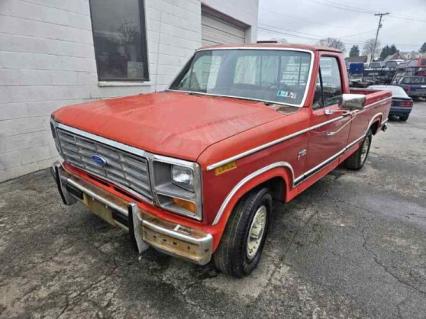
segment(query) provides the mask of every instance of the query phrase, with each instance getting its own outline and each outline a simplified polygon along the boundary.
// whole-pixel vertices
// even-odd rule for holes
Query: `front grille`
[[[94,140],[60,129],[58,129],[58,139],[64,160],[75,166],[95,175],[117,184],[117,186],[123,186],[136,192],[151,200],[153,198],[150,186],[147,159],[104,144]],[[102,167],[95,163],[91,156],[97,155],[106,160],[106,165]]]

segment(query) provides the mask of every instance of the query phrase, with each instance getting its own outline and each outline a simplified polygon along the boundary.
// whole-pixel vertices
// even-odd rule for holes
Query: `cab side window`
[[[339,66],[337,58],[333,57],[320,57],[320,66],[319,73],[317,79],[316,85],[313,105],[313,109],[315,109],[340,103],[342,96],[342,87]]]

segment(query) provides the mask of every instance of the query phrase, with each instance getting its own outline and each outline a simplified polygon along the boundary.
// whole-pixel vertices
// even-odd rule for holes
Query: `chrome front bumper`
[[[133,202],[127,202],[120,198],[98,187],[88,183],[80,178],[65,171],[60,162],[55,162],[52,168],[52,174],[56,182],[60,195],[65,205],[72,205],[78,200],[82,202],[95,214],[114,226],[118,226],[128,231],[131,237],[136,243],[140,254],[150,246],[170,255],[183,258],[194,263],[202,265],[206,264],[210,261],[212,254],[212,244],[213,238],[211,234],[205,233],[197,229],[187,227],[179,224],[173,223],[160,219],[141,210],[137,204]]]

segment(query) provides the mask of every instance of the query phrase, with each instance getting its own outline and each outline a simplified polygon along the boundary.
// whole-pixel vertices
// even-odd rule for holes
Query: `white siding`
[[[0,182],[39,169],[48,167],[58,155],[50,137],[49,120],[51,112],[61,106],[104,97],[127,95],[165,89],[185,62],[201,44],[201,0],[145,0],[149,71],[151,81],[143,83],[98,83],[88,0],[0,0]],[[226,0],[216,0],[215,5],[220,12],[220,2],[228,9],[233,6]],[[257,21],[257,10],[254,17]]]

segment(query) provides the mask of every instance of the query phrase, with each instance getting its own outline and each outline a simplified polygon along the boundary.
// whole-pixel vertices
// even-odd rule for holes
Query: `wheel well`
[[[380,121],[379,119],[373,123],[370,128],[374,136],[377,133],[380,125]]]
[[[275,177],[262,183],[256,186],[254,189],[258,189],[266,187],[270,189],[273,200],[282,201],[284,201],[285,187],[285,181],[280,177]]]

